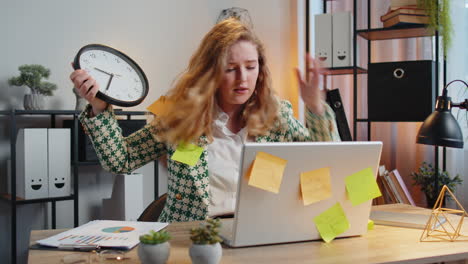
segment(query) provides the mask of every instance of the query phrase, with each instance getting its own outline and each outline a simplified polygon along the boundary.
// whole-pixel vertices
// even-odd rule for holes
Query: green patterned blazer
[[[160,222],[170,222],[200,220],[204,220],[207,216],[209,200],[209,180],[206,147],[209,143],[203,135],[199,140],[198,145],[204,149],[196,165],[192,166],[170,159],[178,146],[158,142],[154,136],[159,132],[157,127],[148,124],[143,128],[127,137],[123,137],[111,107],[91,119],[88,114],[90,109],[89,104],[79,118],[86,132],[90,137],[102,165],[104,169],[116,174],[129,173],[142,166],[166,154],[168,161],[168,194],[165,206],[159,218]],[[307,130],[293,115],[291,104],[282,100],[278,119],[273,127],[266,135],[255,138],[255,142],[280,142],[303,141],[340,141],[332,109],[325,102],[326,110],[320,117],[307,110],[306,119]]]

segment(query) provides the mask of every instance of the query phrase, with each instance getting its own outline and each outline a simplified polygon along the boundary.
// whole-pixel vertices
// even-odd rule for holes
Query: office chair
[[[158,199],[154,201],[149,205],[147,207],[142,213],[137,220],[137,221],[150,222],[156,222],[158,219],[164,207],[165,201],[166,203],[167,194],[168,193],[161,195]]]

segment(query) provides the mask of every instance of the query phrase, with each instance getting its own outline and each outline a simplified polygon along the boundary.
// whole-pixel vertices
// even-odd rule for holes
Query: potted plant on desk
[[[197,228],[192,228],[190,238],[193,242],[193,244],[189,250],[189,253],[193,264],[216,264],[220,262],[222,254],[222,249],[220,243],[222,240],[219,236],[219,228],[221,224],[219,219],[208,219],[206,223]]]
[[[165,230],[160,231],[156,232],[152,230],[149,234],[146,234],[139,237],[140,242],[141,242],[138,248],[138,255],[140,259],[143,264],[162,264],[166,263],[169,257],[170,250],[170,246],[169,242],[168,242],[171,238],[170,234]]]
[[[428,207],[433,208],[436,201],[438,197],[439,193],[435,193],[434,189],[435,175],[435,171],[434,167],[430,164],[423,162],[423,163],[417,172],[410,173],[414,181],[414,185],[419,185],[422,192],[423,191],[426,197]],[[456,187],[462,183],[462,179],[457,174],[455,177],[451,178],[448,172],[438,170],[438,181],[439,191],[445,184],[453,192],[455,191]]]

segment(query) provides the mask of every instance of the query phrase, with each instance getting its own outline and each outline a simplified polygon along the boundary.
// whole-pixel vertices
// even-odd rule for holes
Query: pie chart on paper
[[[116,227],[111,227],[102,229],[102,232],[111,233],[123,233],[130,232],[134,230],[135,230],[135,228],[127,226],[118,226]]]

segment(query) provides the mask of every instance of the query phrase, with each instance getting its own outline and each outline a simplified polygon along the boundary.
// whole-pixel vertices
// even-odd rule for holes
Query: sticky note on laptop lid
[[[345,183],[348,196],[351,201],[352,205],[355,206],[372,199],[381,196],[381,193],[375,179],[374,174],[371,168],[366,168],[349,176],[345,178]]]
[[[165,97],[166,96],[161,96],[160,98],[147,107],[147,111],[148,110],[157,116],[162,116],[167,115],[168,112],[169,114],[169,109],[173,102]]]
[[[326,167],[311,171],[301,173],[300,177],[300,181],[302,197],[304,205],[308,205],[316,202],[330,198],[332,195],[330,175],[330,168]]]
[[[331,241],[335,238],[349,229],[350,224],[347,218],[343,209],[339,203],[337,203],[325,211],[315,217],[313,221],[314,221],[322,239],[327,243]]]
[[[251,186],[275,193],[279,193],[281,182],[283,177],[283,173],[287,162],[288,161],[273,155],[263,152],[258,152],[252,166],[250,172],[248,184]]]

